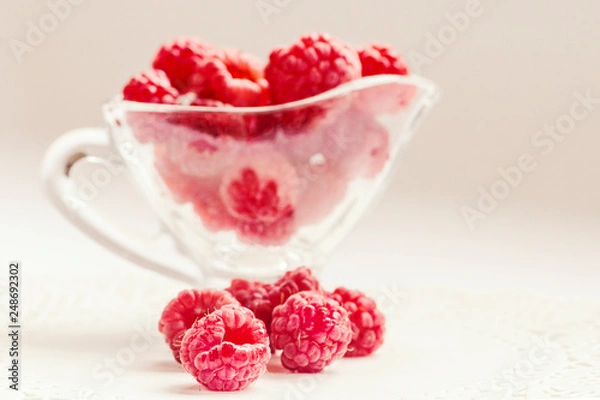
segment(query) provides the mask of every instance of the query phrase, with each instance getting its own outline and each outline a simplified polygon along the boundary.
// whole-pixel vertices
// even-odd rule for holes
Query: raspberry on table
[[[384,340],[385,324],[385,317],[377,308],[375,301],[361,292],[340,287],[328,296],[338,302],[342,307],[348,311],[353,333],[352,340],[349,345],[345,357],[357,357],[366,356],[372,353],[382,345]]]
[[[323,290],[319,281],[313,274],[311,269],[304,266],[302,266],[286,272],[271,286],[269,293],[269,298],[273,307],[284,303],[288,298],[294,294],[305,291],[322,292]]]
[[[361,74],[361,65],[357,52],[343,42],[326,34],[311,34],[303,36],[288,48],[278,48],[272,51],[269,57],[269,61],[265,69],[265,77],[270,85],[272,101],[276,104],[285,103],[310,97],[326,91],[346,82],[359,78]]]
[[[362,76],[370,76],[382,74],[409,75],[409,71],[408,67],[400,55],[388,46],[380,44],[371,44],[357,51],[362,65]]]
[[[175,104],[177,98],[179,94],[177,90],[172,86],[166,74],[160,70],[149,70],[133,77],[129,81],[123,89],[123,96],[124,100],[131,101],[150,103]]]
[[[179,293],[176,298],[170,301],[165,308],[161,316],[158,327],[172,351],[176,361],[180,362],[180,353],[181,341],[185,332],[193,325],[195,321],[228,304],[239,304],[237,300],[228,292],[220,290],[208,289],[202,291],[194,290],[185,290]]]
[[[267,331],[270,331],[270,327],[273,307],[269,299],[268,295],[273,285],[257,281],[250,281],[243,279],[233,279],[229,287],[224,290],[229,292],[239,301],[241,305],[253,311],[256,317],[262,320],[265,324]]]
[[[266,371],[266,366],[271,356],[269,345],[269,338],[264,323],[253,314],[249,309],[236,305],[226,305],[201,319],[197,320],[185,334],[182,341],[180,354],[182,364],[187,372],[208,389],[218,391],[234,391],[244,389]]]
[[[271,327],[271,340],[274,348],[282,350],[281,359],[283,367],[293,371],[314,373],[322,370],[328,365],[345,354],[352,337],[351,324],[346,310],[335,301],[315,292],[299,292],[288,298],[284,304],[275,307]]]
[[[197,71],[199,63],[204,59],[208,57],[213,57],[216,51],[213,47],[196,38],[190,37],[181,37],[161,46],[154,58],[152,65],[156,69],[164,71],[171,81],[174,87],[183,92],[188,92],[191,88],[191,84],[190,79]],[[197,84],[193,88],[198,94],[206,94],[207,89]]]

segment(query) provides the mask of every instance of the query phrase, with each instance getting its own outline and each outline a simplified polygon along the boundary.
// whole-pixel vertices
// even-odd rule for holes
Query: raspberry
[[[288,48],[278,48],[272,51],[269,58],[269,62],[265,69],[265,76],[270,85],[271,94],[273,102],[277,104],[289,102],[310,97],[326,91],[344,83],[360,77],[361,66],[358,54],[346,44],[326,34],[313,34],[303,36],[298,41]]]
[[[157,70],[150,70],[137,75],[130,79],[123,90],[123,96],[124,100],[149,103],[153,103],[174,104],[178,95],[178,91],[172,86],[167,76],[163,71]]]
[[[226,290],[232,294],[240,303],[243,306],[248,308],[254,312],[255,316],[263,321],[268,331],[270,331],[270,327],[273,307],[268,297],[268,294],[272,287],[272,285],[256,281],[250,281],[243,279],[232,279],[230,286]]]
[[[219,137],[203,136],[188,143],[169,143],[163,147],[167,156],[180,171],[192,177],[204,178],[207,181],[215,181],[210,183],[218,186],[220,178],[226,168],[230,166],[232,158],[235,158],[242,149],[242,144],[227,136]]]
[[[232,305],[227,305],[195,322],[193,326],[185,333],[181,345],[181,360],[184,367],[197,381],[209,389],[219,391],[232,391],[244,389],[266,371],[266,367],[271,355],[269,348],[269,338],[263,322],[257,318],[248,308]]]
[[[333,123],[323,127],[320,134],[325,135],[328,151],[324,151],[324,155],[329,163],[339,169],[346,178],[350,180],[360,177],[374,178],[383,168],[389,158],[389,134],[386,128],[370,115],[351,107]]]
[[[198,319],[228,304],[239,304],[237,300],[228,292],[218,290],[208,289],[203,291],[193,290],[185,290],[181,292],[172,300],[168,303],[163,312],[158,325],[159,330],[164,336],[171,349],[176,360],[180,363],[180,351],[181,341],[184,334],[194,323]]]
[[[344,83],[360,77],[360,61],[356,52],[344,43],[325,34],[304,35],[295,43],[287,48],[277,48],[271,52],[268,63],[265,69],[265,77],[269,83],[272,103],[277,104],[290,102],[310,97],[326,91]],[[311,123],[324,117],[327,113],[340,107],[339,101],[333,101],[328,104],[316,106],[307,106],[282,112],[279,118],[279,122],[288,133],[295,133],[307,130]]]
[[[154,59],[152,64],[154,68],[164,71],[171,81],[174,87],[183,92],[186,92],[191,89],[191,85],[190,78],[197,72],[198,64],[205,58],[214,56],[215,50],[210,46],[195,38],[181,37],[163,45],[159,50]],[[197,83],[193,87],[198,94],[204,94],[207,90]]]
[[[274,283],[269,292],[269,298],[273,307],[284,303],[288,298],[294,294],[305,291],[321,292],[322,290],[320,283],[309,268],[303,266],[287,272]]]
[[[185,165],[181,154],[172,154],[174,150],[156,146],[155,152],[155,166],[160,176],[175,200],[180,203],[192,202],[196,213],[200,218],[204,227],[211,232],[234,229],[235,221],[228,213],[220,199],[218,191],[218,181],[216,177],[205,174],[200,176],[186,174],[181,170]],[[204,161],[209,165],[212,160],[207,156],[196,153],[200,161]],[[180,161],[175,162],[169,156],[178,157]]]
[[[361,109],[370,114],[375,115],[387,113],[394,114],[407,107],[414,96],[416,89],[414,85],[407,84],[390,83],[363,89],[358,95],[356,101]],[[409,75],[409,70],[402,57],[388,46],[377,44],[372,44],[360,50],[359,55],[362,66],[362,76],[370,76],[383,74],[402,75]]]
[[[167,148],[160,146],[155,146],[155,167],[162,180],[177,202],[182,203],[193,201],[199,196],[201,196],[204,188],[200,179],[184,174],[179,166],[170,158]]]
[[[205,134],[212,136],[218,136],[225,135],[235,137],[242,137],[246,136],[246,128],[244,119],[240,115],[228,112],[233,106],[214,99],[206,98],[193,98],[189,104],[183,103],[187,105],[216,108],[221,110],[215,112],[205,111],[200,111],[178,112],[169,116],[169,121],[174,124],[188,127]]]
[[[258,77],[256,81],[249,79],[244,74],[243,77],[235,77],[222,60],[215,58],[211,58],[205,60],[199,64],[197,72],[195,76],[202,80],[202,85],[209,88],[213,98],[222,102],[241,107],[248,107],[259,106],[268,104],[269,100],[268,84],[266,80]]]
[[[332,362],[345,354],[352,337],[351,324],[346,310],[335,301],[315,292],[300,292],[288,298],[284,304],[276,307],[273,312],[273,318],[271,328],[271,340],[274,347],[283,350],[281,360],[284,367],[292,371],[307,372],[319,372]]]
[[[240,79],[235,79],[233,84],[226,88],[233,97],[233,105],[214,99],[197,97],[193,92],[179,97],[178,102],[183,105],[222,108],[230,109],[212,113],[207,111],[199,112],[180,112],[168,118],[173,123],[190,127],[200,132],[215,136],[227,135],[239,139],[250,139],[274,131],[276,122],[270,113],[263,114],[237,113],[233,110],[234,105],[239,106],[259,105],[253,103],[252,97],[255,93],[253,88],[246,92],[244,86],[252,85],[257,86],[254,83]],[[221,63],[217,59],[212,64]],[[264,96],[265,91],[259,96]],[[240,86],[236,86],[239,82]]]
[[[287,162],[285,158],[271,149],[262,149],[256,146],[247,147],[248,152],[245,156],[241,155],[238,161],[224,173],[221,183],[220,190],[221,198],[230,215],[238,221],[236,230],[241,240],[250,243],[266,245],[276,245],[286,242],[295,231],[294,220],[294,213],[298,192],[298,183],[295,169]]]
[[[352,340],[344,357],[357,357],[369,355],[379,348],[383,343],[383,338],[385,330],[385,316],[377,309],[375,301],[361,292],[340,287],[328,296],[337,301],[342,307],[348,311],[353,333]]]
[[[408,75],[409,71],[407,66],[399,54],[394,51],[391,47],[379,44],[371,44],[360,50],[358,52],[362,67],[362,76],[369,76],[383,74]]]
[[[299,198],[296,216],[298,225],[309,225],[320,222],[323,218],[330,214],[335,207],[343,201],[347,193],[348,179],[333,165],[331,163],[316,167],[311,167],[304,178],[304,188]]]
[[[222,49],[219,53],[218,58],[225,63],[225,65],[233,77],[234,78],[247,79],[256,82],[263,77],[264,64],[257,58],[234,49]]]

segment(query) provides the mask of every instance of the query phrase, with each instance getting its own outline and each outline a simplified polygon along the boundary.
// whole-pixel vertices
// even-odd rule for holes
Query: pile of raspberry
[[[389,47],[376,44],[357,49],[326,34],[307,34],[290,46],[274,48],[265,64],[255,57],[237,50],[215,47],[195,38],[180,38],[161,46],[153,60],[151,69],[132,78],[123,89],[123,98],[128,101],[184,106],[172,108],[169,112],[132,111],[127,114],[127,121],[139,143],[153,144],[155,167],[162,181],[178,203],[192,204],[205,229],[213,232],[232,231],[245,243],[269,246],[285,244],[301,227],[317,224],[333,212],[346,196],[348,183],[357,178],[372,179],[382,171],[389,157],[389,133],[377,119],[378,115],[398,113],[410,103],[415,88],[408,85],[384,85],[362,90],[356,96],[340,96],[304,106],[279,108],[265,113],[264,106],[275,106],[307,99],[363,77],[385,74],[408,75],[408,69],[401,56]],[[242,106],[245,112],[236,112]]]
[[[266,283],[235,278],[227,289],[185,290],[167,304],[159,322],[159,330],[164,336],[177,362],[203,386],[213,391],[234,391],[244,389],[266,372],[268,364],[273,354],[278,355],[282,366],[291,372],[318,373],[341,357],[361,357],[370,355],[382,345],[385,328],[385,319],[373,300],[361,292],[340,287],[331,292],[324,290],[309,268],[301,267],[287,272],[274,283]]]

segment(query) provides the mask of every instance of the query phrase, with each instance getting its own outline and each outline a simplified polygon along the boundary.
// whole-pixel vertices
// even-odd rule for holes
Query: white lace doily
[[[410,400],[423,399],[600,399],[600,302],[582,299],[544,297],[522,293],[477,294],[438,289],[407,289],[390,284],[368,291],[380,304],[388,319],[386,343],[375,356],[362,359],[344,359],[335,363],[324,374],[310,375],[284,373],[274,360],[267,373],[248,390],[236,395],[243,399],[322,399],[383,398]],[[22,356],[21,391],[0,391],[2,398],[37,399],[120,400],[165,398],[174,399],[200,395],[210,399],[220,395],[204,391],[198,393],[198,385],[175,364],[156,329],[156,323],[163,306],[182,287],[157,277],[139,274],[117,276],[98,276],[91,278],[30,277],[23,288]],[[6,315],[6,288],[2,287],[2,315]],[[106,367],[110,361],[119,363],[114,371]],[[7,362],[7,352],[2,350],[3,370]],[[4,336],[1,349],[7,349]]]

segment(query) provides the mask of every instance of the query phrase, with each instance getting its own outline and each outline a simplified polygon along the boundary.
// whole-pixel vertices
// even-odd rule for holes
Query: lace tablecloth
[[[490,293],[461,292],[436,288],[409,289],[390,283],[366,291],[376,298],[388,319],[386,343],[374,356],[362,359],[342,359],[321,374],[311,375],[286,373],[279,365],[277,358],[272,359],[268,372],[246,391],[226,396],[243,399],[349,399],[378,398],[410,400],[416,399],[600,399],[600,303],[589,299],[555,298],[516,292]],[[221,395],[202,390],[173,360],[156,327],[159,313],[167,302],[182,286],[143,273],[117,276],[98,276],[83,278],[29,277],[24,292],[21,390],[0,392],[2,398],[39,399],[183,399],[192,397],[215,398]],[[2,350],[3,368],[6,372],[7,352]],[[7,350],[6,335],[2,335],[2,348]],[[3,287],[2,305],[7,304]]]

